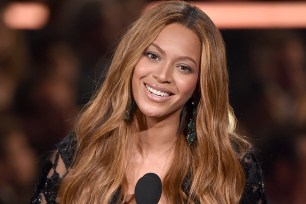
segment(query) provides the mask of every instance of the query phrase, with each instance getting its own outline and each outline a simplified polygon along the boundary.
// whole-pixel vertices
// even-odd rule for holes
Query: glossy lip
[[[170,96],[173,95],[174,95],[174,93],[168,89],[165,88],[157,85],[158,84],[154,84],[144,83],[145,87],[146,85],[158,91],[164,92],[169,94]]]
[[[145,93],[150,100],[156,102],[164,102],[170,100],[170,99],[173,94],[172,92],[166,89],[159,87],[158,86],[154,84],[155,85],[149,85],[151,84],[144,83],[144,89]],[[150,92],[146,87],[146,85],[147,85],[159,91],[165,92],[171,94],[168,96],[158,96]]]

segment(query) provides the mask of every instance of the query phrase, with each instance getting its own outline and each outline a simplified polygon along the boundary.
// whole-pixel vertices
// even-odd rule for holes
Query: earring
[[[196,111],[197,107],[194,101],[192,101],[191,104],[192,111],[192,115],[189,121],[187,129],[187,135],[186,137],[188,145],[192,145],[192,144],[196,139],[197,138],[195,125],[196,115]]]
[[[129,123],[131,122],[136,111],[137,106],[135,101],[133,97],[132,96],[131,102],[127,109],[125,113],[124,120]]]

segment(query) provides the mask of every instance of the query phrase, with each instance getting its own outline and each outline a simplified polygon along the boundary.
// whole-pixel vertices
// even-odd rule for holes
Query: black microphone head
[[[135,195],[136,203],[139,204],[157,204],[159,201],[161,197],[162,191],[162,183],[160,177],[154,173],[147,173],[137,181],[135,188]]]

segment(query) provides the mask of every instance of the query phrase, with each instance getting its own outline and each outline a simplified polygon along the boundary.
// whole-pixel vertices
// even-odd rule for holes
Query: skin
[[[139,109],[136,114],[137,124],[140,131],[135,136],[134,146],[131,148],[130,159],[127,170],[126,175],[128,183],[128,194],[133,194],[136,183],[140,177],[149,172],[156,173],[163,180],[170,165],[173,156],[175,144],[178,136],[177,131],[179,126],[180,116],[183,107],[192,95],[196,87],[198,79],[201,54],[201,44],[197,35],[191,30],[183,25],[177,23],[173,23],[166,26],[146,50],[136,65],[134,71],[132,79],[132,90],[135,101]],[[166,199],[163,195],[159,203],[167,203]]]

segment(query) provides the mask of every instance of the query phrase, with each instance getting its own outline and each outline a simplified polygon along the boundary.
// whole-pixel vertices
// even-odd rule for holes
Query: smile
[[[161,91],[156,90],[146,84],[145,86],[148,91],[153,94],[160,97],[165,97],[170,96],[170,93],[168,93]]]

